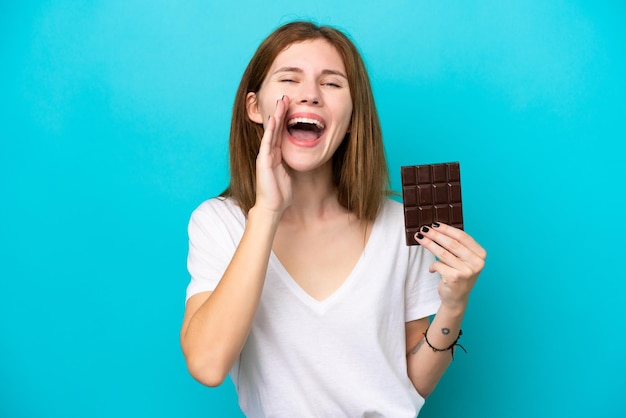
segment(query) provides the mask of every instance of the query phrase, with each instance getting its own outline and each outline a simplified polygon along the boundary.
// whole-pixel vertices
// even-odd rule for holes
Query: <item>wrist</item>
[[[449,350],[453,360],[454,358],[454,352],[456,347],[460,347],[463,351],[467,353],[464,347],[460,344],[458,342],[462,334],[462,331],[459,327],[458,333],[455,338],[453,342],[447,346],[439,347],[434,346],[429,340],[428,333],[430,327],[423,333],[424,337],[424,341],[431,350],[436,353],[443,353]],[[445,328],[444,329],[449,332],[449,329]]]
[[[257,222],[261,222],[272,225],[278,225],[279,222],[282,216],[282,211],[278,211],[265,208],[264,207],[255,205],[249,210],[248,215],[248,221]]]
[[[455,319],[462,319],[465,314],[467,306],[467,301],[458,303],[448,303],[442,300],[442,302],[438,311],[437,315],[445,316],[446,318]]]

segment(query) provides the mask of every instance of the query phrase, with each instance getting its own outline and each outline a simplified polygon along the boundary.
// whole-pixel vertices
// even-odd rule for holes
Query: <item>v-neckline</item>
[[[361,254],[348,274],[341,284],[331,293],[323,299],[319,300],[314,297],[310,294],[294,279],[273,250],[270,252],[270,264],[274,267],[282,281],[300,301],[315,311],[319,314],[324,312],[338,300],[352,285],[366,261],[366,256],[376,239],[378,229],[379,219],[382,215],[383,210],[382,207],[380,212],[372,224],[372,229]]]

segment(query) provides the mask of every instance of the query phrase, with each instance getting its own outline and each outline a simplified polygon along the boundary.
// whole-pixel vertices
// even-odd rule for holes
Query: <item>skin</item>
[[[331,176],[331,157],[349,130],[352,104],[343,62],[337,51],[323,39],[293,44],[278,55],[259,91],[247,96],[248,117],[265,128],[256,163],[257,188],[255,205],[251,209],[242,239],[227,269],[214,292],[205,292],[194,295],[187,302],[181,333],[181,343],[190,373],[204,385],[216,386],[222,383],[244,345],[257,308],[271,251],[275,253],[297,283],[314,298],[322,301],[340,287],[363,252],[371,227],[369,223],[358,220],[338,203]],[[486,252],[464,231],[442,224],[424,231],[417,238],[421,245],[439,258],[429,269],[442,277],[438,290],[442,303],[428,331],[428,340],[434,347],[447,348],[457,338],[470,293],[483,267]],[[424,397],[430,395],[452,359],[449,352],[435,352],[422,342],[428,323],[428,317],[406,324],[408,374],[418,392]],[[293,139],[285,124],[294,114],[322,119],[326,128],[319,139],[309,142]]]
[[[352,102],[345,68],[339,53],[323,39],[293,44],[278,55],[271,67],[258,93],[250,92],[247,97],[248,115],[253,122],[264,124],[267,131],[269,119],[277,110],[277,103],[285,96],[294,98],[293,102],[287,99],[284,114],[279,114],[280,122],[273,125],[273,133],[270,148],[280,149],[282,163],[290,168],[291,177],[305,178],[315,181],[320,175],[326,183],[326,177],[330,172],[330,160],[345,136],[349,126],[352,113]],[[295,115],[322,120],[325,126],[321,141],[314,146],[299,142],[289,134],[283,123]]]
[[[321,39],[293,44],[276,57],[259,92],[248,94],[248,111],[250,119],[258,123],[265,123],[266,133],[271,133],[271,140],[261,146],[269,145],[268,155],[262,148],[257,162],[267,169],[258,172],[261,186],[260,192],[272,191],[272,199],[265,200],[263,195],[257,200],[260,204],[272,200],[267,209],[281,213],[281,221],[273,242],[273,250],[295,281],[315,299],[322,300],[334,292],[348,276],[364,249],[370,225],[359,221],[337,202],[331,176],[331,157],[344,139],[349,126],[352,112],[352,101],[344,64],[334,47]],[[313,148],[302,144],[290,135],[284,124],[295,115],[322,120],[325,126],[323,134]],[[279,191],[287,192],[278,198]],[[275,178],[277,183],[273,190]]]
[[[441,299],[441,305],[428,329],[428,341],[433,347],[444,349],[452,345],[458,337],[470,294],[485,264],[486,252],[473,238],[463,231],[442,223],[435,227],[424,227],[415,239],[425,248],[433,253],[438,259],[429,268],[429,272],[438,272],[442,278],[438,287],[438,292]],[[425,330],[423,320],[406,323],[407,343],[407,362],[409,376],[417,390],[424,398],[430,395],[448,367],[452,357],[450,351],[436,352],[424,343],[423,334]]]

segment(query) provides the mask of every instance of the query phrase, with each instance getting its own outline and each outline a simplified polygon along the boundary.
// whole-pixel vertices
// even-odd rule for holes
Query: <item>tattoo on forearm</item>
[[[442,328],[441,330],[442,334],[447,335],[450,333],[450,329],[448,328]]]
[[[412,349],[411,353],[412,355],[416,354],[420,347],[424,344],[425,340],[423,339]]]

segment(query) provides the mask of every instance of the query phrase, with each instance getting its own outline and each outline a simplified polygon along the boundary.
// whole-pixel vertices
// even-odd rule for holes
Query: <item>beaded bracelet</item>
[[[440,352],[451,351],[452,358],[454,361],[454,355],[455,347],[457,346],[461,348],[465,353],[467,353],[466,349],[461,345],[457,343],[462,334],[462,330],[459,330],[459,333],[455,341],[448,347],[444,349],[440,349],[435,347],[428,341],[427,334],[429,328],[428,327],[424,333],[423,332],[424,338],[424,340],[429,347],[434,351],[432,352]]]

